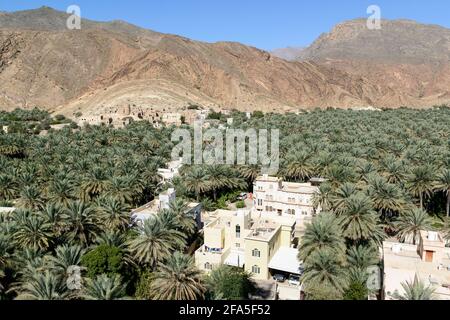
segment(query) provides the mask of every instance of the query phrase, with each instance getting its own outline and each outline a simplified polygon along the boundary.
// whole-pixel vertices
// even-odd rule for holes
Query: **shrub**
[[[152,296],[150,292],[151,285],[153,281],[153,277],[154,277],[153,273],[149,271],[146,271],[141,274],[137,283],[135,296],[137,300],[152,300]]]
[[[359,282],[352,282],[349,287],[344,293],[344,299],[347,300],[366,300],[368,299],[368,295],[369,293],[366,285]]]
[[[248,299],[249,295],[255,292],[255,284],[251,281],[251,275],[241,269],[227,266],[224,265],[212,271],[207,281],[209,284],[209,296],[218,297],[224,300],[241,300]]]
[[[246,207],[246,206],[244,201],[240,201],[236,203],[236,208],[241,209]]]
[[[87,273],[90,278],[94,278],[98,275],[104,274],[111,275],[116,274],[120,274],[123,270],[123,262],[122,264],[123,254],[119,248],[106,245],[100,245],[83,256],[82,261],[82,265],[87,268]]]

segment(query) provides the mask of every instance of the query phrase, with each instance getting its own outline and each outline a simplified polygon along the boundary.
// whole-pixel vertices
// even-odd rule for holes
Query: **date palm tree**
[[[261,174],[261,169],[259,165],[243,165],[238,167],[238,171],[240,174],[248,183],[251,186],[254,182]]]
[[[116,200],[120,202],[125,203],[131,204],[133,201],[133,197],[140,192],[142,192],[143,187],[137,190],[135,183],[136,179],[130,175],[124,176],[113,176],[110,180],[107,192],[106,193],[107,196]]]
[[[221,165],[211,165],[206,168],[206,172],[209,178],[209,188],[213,193],[213,198],[215,202],[217,198],[217,192],[223,189],[237,189],[246,187],[245,183],[242,178],[237,177],[233,171],[228,167]]]
[[[16,300],[62,300],[67,299],[68,295],[61,280],[47,270],[43,273],[37,272],[29,279],[20,286],[20,288],[16,289],[18,293]]]
[[[450,169],[445,169],[439,176],[437,181],[436,188],[436,189],[441,191],[445,193],[447,199],[446,202],[446,216],[450,218]]]
[[[94,199],[107,190],[108,190],[110,183],[107,178],[106,171],[97,166],[89,170],[80,185],[79,190],[79,194],[82,201],[88,201]]]
[[[380,263],[380,259],[379,255],[375,246],[367,246],[360,245],[356,246],[351,246],[347,253],[347,259],[348,265],[361,269],[366,269],[371,266],[377,265]]]
[[[391,217],[392,215],[397,214],[404,210],[406,205],[406,201],[405,201],[400,188],[396,185],[389,183],[381,177],[376,175],[374,175],[369,178],[368,183],[369,183],[367,191],[368,196],[370,197],[373,203],[375,209],[383,216]]]
[[[333,189],[331,185],[329,183],[325,183],[321,185],[320,185],[318,191],[314,193],[312,200],[313,205],[315,209],[319,208],[320,207],[323,211],[327,211],[332,209],[332,193]]]
[[[110,276],[103,274],[98,276],[94,279],[86,279],[86,284],[81,297],[86,300],[121,300],[125,298],[126,294],[126,285],[123,284],[120,276],[115,274]]]
[[[158,216],[146,220],[142,226],[138,227],[139,235],[130,241],[129,245],[129,249],[134,259],[141,265],[145,265],[153,269],[155,269],[159,262],[163,261],[170,257],[173,251],[177,248],[183,247],[185,244],[185,235],[179,231],[174,229],[167,229],[165,225]]]
[[[82,257],[85,251],[81,246],[77,245],[72,246],[66,245],[62,245],[57,247],[55,251],[55,255],[45,257],[49,264],[49,269],[58,277],[65,283],[67,279],[68,273],[71,267],[80,266]]]
[[[195,194],[197,201],[200,201],[200,195],[210,191],[211,189],[209,180],[209,176],[203,168],[194,166],[189,170],[185,173],[183,178],[185,187],[187,191]]]
[[[57,178],[51,180],[47,189],[48,201],[53,204],[64,206],[66,207],[70,201],[75,197],[73,197],[74,189],[73,182],[66,178],[61,179]]]
[[[97,210],[99,214],[99,218],[101,219],[102,223],[107,229],[112,231],[116,230],[125,231],[128,227],[130,223],[130,212],[131,210],[129,206],[124,204],[120,199],[109,196],[105,198],[100,198],[97,203]]]
[[[306,287],[311,286],[322,286],[334,288],[338,292],[342,293],[345,289],[347,285],[347,276],[342,262],[342,258],[334,251],[329,249],[323,249],[316,251],[308,258],[304,264],[304,273],[302,277],[303,282]]]
[[[332,194],[331,199],[333,210],[338,214],[344,211],[347,205],[347,202],[351,196],[355,195],[358,191],[358,190],[355,184],[349,183],[345,183],[342,185]]]
[[[361,193],[358,193],[349,197],[345,206],[342,210],[342,212],[339,216],[340,220],[339,222],[344,236],[355,243],[362,240],[370,240],[373,235],[376,231],[379,222],[379,218],[377,214],[373,209],[371,199]]]
[[[33,248],[41,250],[45,250],[48,249],[52,242],[51,226],[45,222],[43,218],[33,215],[30,216],[22,220],[13,236],[14,240],[17,245],[22,248]]]
[[[345,242],[342,236],[342,230],[339,225],[339,221],[334,214],[326,212],[321,212],[321,214],[312,219],[312,223],[307,225],[304,236],[302,237],[298,256],[299,260],[306,261],[309,259],[314,252],[325,249],[328,249],[335,252],[339,255],[344,255],[345,251]]]
[[[151,293],[155,300],[195,300],[204,299],[204,296],[206,289],[202,281],[203,276],[200,270],[197,269],[195,265],[192,257],[176,252],[164,263],[160,263],[151,286]]]
[[[430,165],[420,166],[414,167],[410,175],[409,175],[407,184],[410,191],[412,195],[419,198],[420,208],[424,209],[424,199],[431,196],[435,188],[435,172],[434,168]]]
[[[68,205],[65,211],[64,217],[66,224],[67,231],[66,236],[71,243],[75,244],[79,244],[84,247],[87,247],[92,240],[95,239],[98,233],[98,226],[95,211],[92,207],[84,202],[80,201],[71,201]]]
[[[291,153],[286,156],[285,161],[285,165],[284,176],[288,178],[301,181],[305,181],[310,178],[313,174],[314,167],[310,159],[312,155],[308,152],[304,151],[300,151],[296,153]]]
[[[11,176],[6,174],[0,174],[0,199],[7,200],[12,200],[16,198],[17,191],[18,189],[16,184]]]
[[[182,199],[177,199],[171,203],[170,203],[169,207],[169,211],[173,212],[177,220],[177,224],[179,225],[181,231],[186,234],[187,237],[189,237],[195,233],[196,227],[196,217],[189,213],[189,209],[187,203]]]
[[[397,236],[399,237],[401,241],[407,241],[411,240],[414,245],[416,244],[420,234],[420,231],[425,230],[433,230],[433,221],[426,211],[417,208],[413,208],[400,215],[400,216],[393,224],[398,232]]]
[[[33,185],[28,185],[24,187],[20,193],[20,196],[17,202],[18,207],[21,208],[25,209],[38,210],[42,207],[44,203],[41,192],[40,191],[37,186]]]
[[[427,286],[424,282],[420,280],[416,274],[413,281],[407,281],[401,284],[404,292],[403,294],[399,294],[398,292],[394,292],[392,295],[393,298],[397,300],[434,300],[434,295],[435,289],[430,286]]]

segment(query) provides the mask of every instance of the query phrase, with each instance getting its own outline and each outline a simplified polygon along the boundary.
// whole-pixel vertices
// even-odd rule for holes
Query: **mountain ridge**
[[[104,110],[119,109],[124,106],[175,111],[189,104],[196,104],[217,109],[260,110],[264,111],[289,112],[317,107],[399,107],[405,104],[415,107],[423,107],[446,102],[450,96],[445,86],[449,77],[443,73],[437,75],[445,80],[441,86],[424,86],[419,96],[413,92],[419,88],[417,84],[408,87],[410,81],[398,80],[398,84],[393,86],[365,73],[372,65],[362,68],[358,59],[342,60],[339,42],[334,50],[329,43],[333,37],[319,37],[320,45],[305,48],[308,58],[291,61],[278,58],[275,54],[235,42],[200,42],[183,37],[144,29],[122,21],[97,22],[88,20],[82,20],[82,30],[66,30],[65,25],[66,13],[47,8],[35,10],[0,15],[0,81],[5,84],[0,90],[0,108],[6,109],[37,106],[70,115],[80,112],[84,114],[100,113]],[[400,68],[408,69],[407,76],[412,77],[409,64],[398,66],[395,72],[404,72]],[[431,69],[426,63],[420,66],[425,70]],[[430,81],[430,72],[426,72],[426,81]],[[346,24],[336,28],[347,30]],[[359,64],[352,68],[350,62]],[[448,70],[446,63],[441,70]],[[352,33],[352,22],[348,26]]]

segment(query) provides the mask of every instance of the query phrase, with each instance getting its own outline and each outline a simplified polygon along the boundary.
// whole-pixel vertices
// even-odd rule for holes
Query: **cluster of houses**
[[[179,126],[184,123],[187,124],[192,124],[196,121],[201,121],[206,119],[210,111],[206,109],[192,109],[186,108],[185,110],[177,112],[166,110],[162,110],[151,108],[144,108],[128,105],[120,107],[112,108],[102,108],[102,114],[84,115],[77,118],[77,124],[82,127],[87,124],[92,125],[112,125],[117,128],[121,128],[124,127],[133,121],[139,121],[146,120],[153,124],[157,128],[163,125],[172,126],[170,125]]]
[[[239,210],[217,210],[213,212],[203,212],[200,203],[189,203],[187,209],[195,218],[198,226],[204,237],[204,243],[194,254],[196,266],[207,273],[222,265],[238,267],[252,274],[255,280],[268,280],[281,275],[287,279],[292,276],[300,278],[303,272],[302,261],[298,260],[298,247],[306,226],[316,214],[320,214],[321,208],[315,208],[312,203],[314,194],[318,192],[323,179],[313,179],[308,183],[296,183],[286,182],[276,177],[262,175],[255,180],[253,193],[249,195],[247,208]],[[394,292],[403,293],[402,285],[407,281],[413,281],[415,276],[435,289],[434,298],[442,300],[450,300],[450,249],[441,233],[429,231],[420,231],[420,240],[417,245],[402,243],[395,239],[387,239],[380,250],[381,266],[375,282],[380,286],[373,289],[380,291],[382,299],[394,299]],[[133,216],[136,220],[141,221],[169,206],[176,198],[174,189],[169,189],[149,204],[133,211]],[[181,165],[181,160],[170,163],[169,169],[162,169],[166,179],[173,179],[172,174],[176,176]],[[301,292],[301,284],[297,288]]]
[[[402,284],[406,282],[412,282],[416,276],[421,281],[434,289],[434,298],[440,300],[450,300],[450,249],[447,245],[447,242],[441,233],[433,231],[421,231],[418,243],[417,245],[404,243],[401,243],[395,239],[390,239],[384,242],[382,250],[383,261],[382,298],[386,300],[396,299],[392,295],[397,292],[403,294],[403,288]]]
[[[320,208],[314,208],[312,204],[312,196],[319,191],[317,184],[311,183],[292,183],[286,182],[278,178],[264,175],[257,178],[254,185],[254,191],[251,195],[252,204],[250,209],[232,211],[220,210],[206,214],[202,218],[203,223],[204,243],[195,253],[195,261],[198,268],[207,272],[223,264],[242,268],[253,274],[254,278],[260,280],[267,280],[276,275],[282,274],[287,278],[293,275],[302,275],[302,262],[297,259],[299,242],[303,233],[305,225],[316,215],[320,212]]]
[[[256,178],[252,193],[248,196],[246,209],[238,210],[217,210],[213,212],[204,212],[200,203],[187,203],[186,213],[192,216],[204,238],[204,242],[194,253],[196,267],[207,273],[222,265],[238,267],[252,274],[254,279],[263,281],[280,276],[286,278],[293,277],[299,279],[303,272],[302,261],[298,260],[298,248],[306,226],[316,214],[320,214],[322,208],[313,206],[313,197],[318,191],[323,179],[312,179],[307,183],[296,183],[286,182],[279,178],[266,175]],[[424,230],[420,232],[419,241],[415,244],[401,243],[395,238],[385,240],[380,250],[381,266],[377,281],[382,299],[395,299],[395,292],[403,293],[403,284],[407,281],[413,281],[416,276],[422,281],[435,289],[434,298],[442,300],[450,300],[450,248],[442,233]],[[141,224],[165,209],[169,209],[171,204],[177,199],[175,189],[169,188],[147,204],[132,211],[131,216],[134,223]],[[168,163],[167,168],[157,170],[165,182],[170,182],[177,176],[182,165],[182,159]],[[8,214],[14,211],[14,208],[0,208],[0,214]],[[299,282],[298,291],[302,290]]]

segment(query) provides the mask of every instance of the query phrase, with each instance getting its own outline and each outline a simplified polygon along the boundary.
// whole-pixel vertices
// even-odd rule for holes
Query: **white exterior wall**
[[[280,215],[279,209],[282,216],[294,216],[298,220],[303,220],[312,218],[314,211],[312,200],[313,195],[318,189],[318,188],[308,183],[304,184],[294,184],[290,183],[289,185],[298,185],[299,192],[286,191],[286,182],[275,182],[270,180],[274,178],[269,178],[268,180],[258,179],[254,186],[254,205],[256,210],[265,214]],[[271,207],[273,210],[269,211]]]

